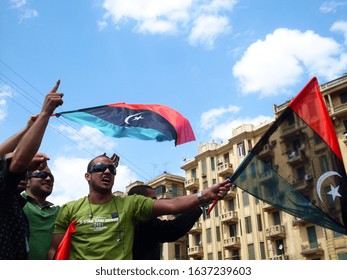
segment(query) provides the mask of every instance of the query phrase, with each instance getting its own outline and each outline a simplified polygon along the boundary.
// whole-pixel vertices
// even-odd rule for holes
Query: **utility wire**
[[[6,81],[0,77],[4,84],[5,84],[21,95],[41,110],[42,103],[21,87],[19,86],[4,74],[0,72],[0,75],[4,77]],[[86,141],[90,143],[98,149],[103,152],[105,152],[105,147],[102,147],[97,143],[82,133],[81,133],[75,129],[62,118],[57,118],[58,121],[71,129],[71,131]],[[0,58],[0,62],[7,68],[15,74],[28,85],[42,96],[45,97],[45,94],[44,94],[4,62]],[[136,168],[148,176],[146,178],[137,172],[133,171],[138,175],[146,180],[152,177],[148,173],[133,163],[128,159],[122,155],[118,152],[116,152],[121,158],[125,160],[131,164]],[[96,156],[89,151],[84,148],[67,136],[51,125],[49,124],[51,128],[77,146],[92,156]],[[31,114],[35,114],[16,101],[10,96],[8,96],[13,102]],[[104,143],[107,149],[112,153],[115,152],[113,148]],[[92,130],[87,127],[85,128],[92,134]]]

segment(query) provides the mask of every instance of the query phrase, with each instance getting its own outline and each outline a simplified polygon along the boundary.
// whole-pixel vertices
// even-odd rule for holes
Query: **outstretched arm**
[[[16,133],[12,136],[0,144],[0,155],[4,155],[13,152],[16,148],[19,142],[32,125],[37,118],[38,115],[31,115],[26,125],[23,129]]]
[[[198,198],[197,194],[192,194],[190,195],[177,197],[173,199],[168,199],[156,200],[153,205],[153,216],[157,216],[169,214],[178,214],[189,210],[195,207],[200,205],[201,203]],[[204,202],[208,203],[216,199],[221,199],[227,194],[230,189],[232,185],[228,179],[221,182],[213,185],[213,186],[202,191],[202,197]]]
[[[23,172],[27,169],[29,164],[37,152],[40,146],[47,126],[50,118],[55,109],[59,106],[63,104],[63,99],[62,101],[63,93],[56,93],[59,87],[60,81],[59,79],[56,84],[50,92],[46,95],[42,109],[35,122],[31,126],[21,139],[17,147],[10,165],[9,170],[14,173],[19,173]]]

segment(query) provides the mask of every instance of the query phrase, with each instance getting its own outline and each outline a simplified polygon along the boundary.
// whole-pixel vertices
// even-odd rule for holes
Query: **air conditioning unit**
[[[305,180],[310,180],[314,177],[310,174],[306,174],[305,176]]]
[[[217,162],[218,165],[222,165],[223,163],[223,159],[218,159]]]

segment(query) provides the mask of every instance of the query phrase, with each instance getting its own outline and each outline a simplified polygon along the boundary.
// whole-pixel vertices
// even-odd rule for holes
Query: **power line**
[[[57,121],[70,128],[72,132],[73,132],[77,135],[82,139],[90,143],[98,149],[104,153],[105,151],[105,146],[111,153],[115,152],[123,159],[145,174],[146,174],[147,178],[138,173],[139,172],[133,171],[137,174],[142,178],[146,180],[152,176],[142,169],[118,152],[111,147],[104,143],[104,147],[99,146],[99,144],[91,139],[87,136],[80,132],[75,129],[64,120],[58,117]],[[42,107],[42,103],[21,87],[16,83],[12,81],[12,80],[2,73],[0,73],[6,80],[5,82],[3,78],[0,78],[4,83],[12,89],[17,92],[40,109]],[[0,59],[0,62],[23,81],[42,96],[45,97],[45,95],[39,90],[19,74],[6,63]],[[75,141],[68,137],[50,124],[48,126],[77,146],[89,154],[95,157],[92,153],[81,146]],[[13,102],[31,114],[35,114],[32,112],[23,105],[14,100],[11,96],[8,96]],[[92,132],[87,126],[86,129]]]

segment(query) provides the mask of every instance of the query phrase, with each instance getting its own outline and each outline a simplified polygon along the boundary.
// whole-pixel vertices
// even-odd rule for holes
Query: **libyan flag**
[[[60,116],[83,125],[94,127],[107,136],[119,138],[128,137],[143,140],[155,140],[159,142],[175,140],[175,145],[177,145],[196,140],[191,126],[188,120],[179,113],[170,107],[158,104],[137,104],[115,103],[106,105],[58,113],[54,115],[60,118]]]
[[[263,201],[281,210],[306,221],[332,230],[347,235],[347,178],[340,149],[332,121],[328,112],[321,93],[317,79],[314,77],[289,104],[278,117],[249,153],[235,172],[229,177],[230,181],[245,191]]]

